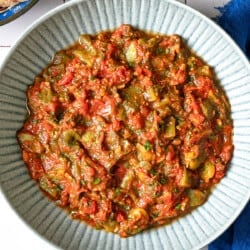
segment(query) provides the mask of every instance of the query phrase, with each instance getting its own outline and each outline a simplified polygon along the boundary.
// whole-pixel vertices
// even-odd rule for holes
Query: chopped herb
[[[152,146],[150,142],[147,141],[144,146],[145,150],[147,151],[151,150]]]
[[[130,67],[134,67],[134,62],[128,62],[128,63]]]
[[[97,177],[93,179],[95,180],[92,182],[96,185],[100,184],[101,180],[101,179]]]
[[[192,61],[188,63],[188,66],[192,69],[194,66],[194,61],[193,63]]]
[[[128,211],[130,208],[130,206],[128,205],[124,205],[123,208]]]
[[[82,178],[80,181],[83,186],[86,184],[86,183]]]
[[[115,194],[116,196],[120,195],[121,192],[120,188],[116,188],[115,190]]]
[[[153,167],[150,171],[151,176],[152,175],[156,175],[157,174],[157,170],[154,168]]]
[[[130,166],[129,162],[125,162],[123,165],[125,168],[129,168]]]
[[[161,194],[161,193],[157,191],[157,192],[154,193],[152,197],[155,198],[159,197]]]
[[[173,193],[178,193],[179,191],[179,190],[176,186],[173,190]]]
[[[160,212],[154,212],[156,213],[152,213],[151,216],[153,218],[154,218],[158,217],[159,213]]]
[[[166,123],[164,122],[160,122],[158,126],[160,127],[158,128],[162,131],[165,130],[166,126]]]
[[[163,53],[164,52],[164,48],[160,47],[159,46],[156,50],[156,54],[158,55]]]
[[[163,185],[167,183],[167,179],[164,177],[160,177],[159,182]]]
[[[164,76],[168,76],[169,72],[168,68],[166,71],[165,69]]]
[[[180,210],[181,208],[181,203],[180,203],[176,205],[175,208],[176,210]]]

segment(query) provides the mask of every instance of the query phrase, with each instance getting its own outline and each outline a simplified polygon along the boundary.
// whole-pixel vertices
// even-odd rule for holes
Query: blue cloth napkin
[[[214,20],[235,40],[235,41],[241,48],[243,51],[248,57],[250,60],[250,0],[231,0],[228,4],[223,7],[218,9],[221,13],[221,15]]]
[[[250,60],[250,0],[231,0],[227,5],[222,8],[219,8],[221,15],[217,18],[215,20],[235,41]],[[208,250],[250,250],[250,204],[249,202],[241,214],[231,227],[226,231],[218,238],[208,246]]]

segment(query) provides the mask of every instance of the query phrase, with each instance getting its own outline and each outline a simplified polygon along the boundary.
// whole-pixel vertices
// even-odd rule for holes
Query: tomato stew
[[[27,91],[29,114],[22,128],[17,134],[22,151],[23,159],[28,168],[33,179],[37,180],[42,190],[60,206],[66,208],[73,218],[79,219],[97,228],[116,233],[123,237],[133,235],[147,228],[168,223],[174,219],[183,215],[205,202],[213,185],[219,182],[225,174],[233,152],[232,136],[233,128],[230,116],[230,106],[223,90],[219,87],[212,69],[207,65],[189,49],[178,35],[170,35],[150,34],[127,25],[122,25],[111,32],[102,32],[95,35],[81,35],[78,42],[69,48],[57,52],[52,61],[35,80]]]

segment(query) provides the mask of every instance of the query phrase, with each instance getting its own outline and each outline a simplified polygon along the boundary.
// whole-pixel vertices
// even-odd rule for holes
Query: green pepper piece
[[[137,53],[136,46],[134,42],[131,42],[128,47],[125,53],[126,57],[127,60],[129,64],[132,64],[136,62]]]
[[[95,177],[93,181],[94,184],[97,185],[101,183],[101,179],[99,177]]]
[[[206,156],[205,152],[200,145],[194,145],[190,150],[189,152],[185,153],[185,159],[187,168],[191,169],[192,170],[197,170],[195,169],[199,168],[206,158]]]
[[[75,50],[74,49],[73,54],[77,57],[83,62],[89,66],[92,66],[93,64],[93,56],[90,54],[85,50]]]
[[[183,171],[182,176],[179,182],[179,186],[184,187],[191,187],[191,180],[189,171],[184,167]]]
[[[209,161],[206,161],[201,169],[200,174],[201,178],[206,182],[210,182],[208,181],[214,176],[215,172],[215,167],[213,163]]]
[[[165,134],[164,134],[166,138],[171,138],[175,137],[176,133],[176,127],[175,129],[176,121],[174,117],[170,117],[170,118],[167,125],[166,124]]]
[[[150,142],[147,141],[144,145],[145,150],[147,151],[151,150],[152,146]]]
[[[202,103],[201,108],[203,113],[206,117],[206,118],[210,120],[215,114],[215,110],[212,104],[209,100],[210,99],[205,99]]]
[[[89,54],[93,56],[97,55],[96,54],[96,51],[92,43],[91,37],[89,35],[83,34],[79,37],[79,43],[84,46],[85,49],[88,53]]]
[[[56,199],[59,193],[59,188],[54,184],[50,182],[50,180],[46,177],[48,176],[42,176],[39,180],[39,184],[41,189],[47,193],[53,198]]]
[[[43,101],[44,103],[48,103],[51,102],[53,96],[52,91],[50,88],[44,88],[44,90],[43,88],[39,94],[39,99]]]
[[[126,101],[126,105],[124,105],[125,109],[139,110],[140,107],[142,102],[143,102],[142,90],[139,86],[133,85],[130,86],[122,90],[122,96]]]
[[[189,189],[187,195],[188,193],[189,203],[190,207],[195,207],[200,205],[203,204],[207,197],[207,195],[203,192],[197,189]]]

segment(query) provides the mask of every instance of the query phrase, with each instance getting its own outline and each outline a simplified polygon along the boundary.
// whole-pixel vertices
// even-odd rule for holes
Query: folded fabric
[[[250,0],[231,0],[227,5],[222,8],[219,8],[221,14],[215,21],[226,31],[227,31],[248,57],[250,60]],[[209,245],[208,250],[250,250],[250,203],[249,203],[245,208],[241,214],[231,227],[222,234],[222,235]]]
[[[228,4],[223,7],[218,9],[221,13],[221,15],[214,20],[224,29],[224,30],[228,32],[231,36],[241,48],[243,51],[248,57],[250,60],[250,0],[231,0]]]
[[[238,218],[231,227],[227,230],[218,238],[208,246],[208,250],[249,250],[250,248],[250,203],[248,203],[244,210]]]

